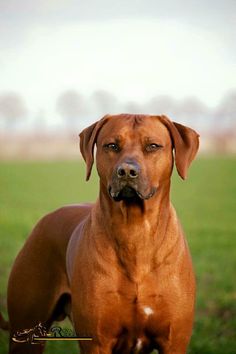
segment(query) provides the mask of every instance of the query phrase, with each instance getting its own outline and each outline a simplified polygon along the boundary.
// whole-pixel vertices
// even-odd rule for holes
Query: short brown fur
[[[62,208],[43,218],[35,228],[15,261],[9,281],[8,294],[8,306],[11,334],[18,329],[29,328],[41,321],[49,327],[56,318],[61,319],[69,314],[78,335],[94,337],[92,342],[81,342],[81,354],[119,354],[151,353],[153,349],[158,349],[160,354],[185,354],[191,335],[194,312],[195,282],[191,259],[182,229],[170,200],[170,179],[174,162],[172,149],[175,149],[175,162],[180,177],[186,178],[188,167],[198,151],[198,136],[196,132],[182,125],[171,122],[166,116],[151,116],[119,115],[106,117],[81,132],[81,151],[87,165],[87,180],[90,175],[94,159],[93,150],[97,143],[96,165],[100,179],[100,190],[97,202],[91,205],[70,206]],[[42,353],[42,346],[17,344],[10,341],[10,354]],[[127,185],[139,193],[139,198],[116,200],[112,197],[127,192]],[[116,176],[120,167],[134,166],[136,176]],[[108,144],[119,140],[119,151],[112,150]],[[158,147],[149,145],[156,143]]]

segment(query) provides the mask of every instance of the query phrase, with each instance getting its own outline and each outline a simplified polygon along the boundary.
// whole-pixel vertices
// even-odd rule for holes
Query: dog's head
[[[193,130],[185,126],[171,121],[166,116],[153,116],[124,114],[113,116],[106,116],[81,132],[80,137],[80,144],[81,152],[87,164],[87,180],[89,179],[94,161],[93,153],[95,144],[97,145],[96,163],[99,176],[108,193],[116,202],[125,199],[137,198],[145,200],[151,198],[156,192],[162,183],[170,179],[173,167],[173,149],[175,153],[175,162],[178,173],[184,179],[186,178],[189,165],[196,155],[199,145],[199,135]]]

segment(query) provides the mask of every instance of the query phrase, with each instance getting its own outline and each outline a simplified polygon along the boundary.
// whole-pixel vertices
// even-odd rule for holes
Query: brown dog
[[[20,329],[31,328],[41,322],[49,327],[55,319],[63,319],[66,315],[70,316],[77,334],[81,336],[91,336],[94,340],[80,343],[81,353],[87,354],[150,353],[155,349],[164,354],[185,354],[191,335],[194,309],[195,283],[189,251],[174,209],[170,202],[170,181],[173,165],[173,148],[175,152],[175,161],[178,173],[184,180],[188,168],[198,149],[198,134],[191,129],[171,121],[164,116],[120,115],[108,116],[84,130],[81,134],[81,151],[87,165],[87,179],[89,179],[94,159],[93,152],[96,143],[97,147],[96,161],[98,173],[100,177],[100,191],[98,201],[93,205],[68,206],[60,209],[42,219],[35,228],[15,261],[9,281],[8,296],[8,306],[11,334]],[[44,347],[37,345],[19,344],[10,342],[10,353],[41,353]]]

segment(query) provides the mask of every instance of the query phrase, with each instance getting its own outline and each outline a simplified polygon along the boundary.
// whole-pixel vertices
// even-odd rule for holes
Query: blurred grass
[[[174,171],[172,187],[172,199],[184,227],[191,250],[196,271],[198,284],[196,314],[196,318],[193,335],[189,349],[189,354],[231,354],[236,353],[236,283],[235,279],[236,259],[236,157],[226,157],[208,158],[200,157],[191,167],[188,180],[183,183]],[[83,162],[0,162],[0,169],[0,309],[6,317],[6,295],[7,281],[11,266],[16,255],[32,227],[42,215],[62,205],[94,200],[98,192],[98,180],[95,172],[90,183],[85,183],[85,170]],[[73,343],[50,343],[47,348],[46,353],[73,354],[77,353],[77,346]],[[0,332],[0,354],[7,353],[7,333]],[[68,328],[68,321],[63,325]]]

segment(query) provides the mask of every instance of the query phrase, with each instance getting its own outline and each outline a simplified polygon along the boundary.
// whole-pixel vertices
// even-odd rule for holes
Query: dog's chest
[[[120,334],[117,340],[116,347],[120,349],[116,353],[125,352],[132,352],[137,353],[146,352],[150,352],[155,348],[154,344],[159,335],[168,338],[170,331],[169,321],[165,319],[169,317],[164,315],[165,310],[161,306],[161,301],[157,296],[153,296],[153,298],[147,298],[146,300],[138,301],[138,299],[126,307],[126,309],[122,305],[122,310],[119,312],[123,312],[120,318],[120,326],[119,330]],[[119,348],[122,343],[123,347]],[[167,308],[166,313],[167,315]]]
[[[146,281],[138,283],[132,282],[122,282],[123,287],[118,290],[118,295],[117,302],[119,310],[120,316],[120,322],[125,326],[129,327],[133,330],[138,331],[144,331],[148,329],[149,325],[155,322],[160,322],[161,318],[167,314],[168,310],[168,306],[164,300],[165,296],[164,294],[162,284],[159,288],[157,284],[157,278],[155,275],[147,277]]]

